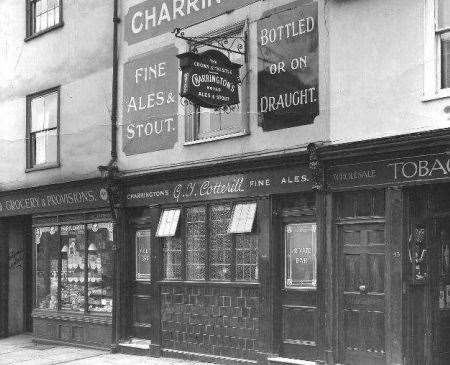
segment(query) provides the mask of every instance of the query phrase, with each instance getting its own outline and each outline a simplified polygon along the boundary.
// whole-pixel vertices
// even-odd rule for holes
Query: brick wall
[[[250,287],[230,287],[206,285],[184,285],[166,285],[161,287],[162,313],[162,344],[163,348],[254,360],[256,359],[256,349],[259,330],[259,288]]]

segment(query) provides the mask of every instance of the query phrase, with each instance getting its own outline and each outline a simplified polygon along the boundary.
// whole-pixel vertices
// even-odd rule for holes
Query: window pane
[[[55,129],[43,132],[38,132],[32,135],[31,138],[32,157],[33,165],[37,165],[49,163],[57,163],[57,130]]]
[[[186,249],[187,261],[186,265],[187,275],[187,280],[205,280],[206,250],[206,207],[196,207],[187,209],[186,218]]]
[[[43,12],[42,7],[42,0],[38,0],[37,2],[36,0],[35,7],[36,11],[36,15],[40,15]]]
[[[233,251],[232,235],[228,233],[228,228],[230,223],[232,208],[228,205],[219,205],[217,206],[212,206],[210,210],[210,261],[211,279],[216,280],[227,281],[231,280],[232,268],[232,249]]]
[[[55,24],[55,20],[54,13],[55,13],[54,9],[52,9],[48,11],[48,27],[50,27],[54,25]]]
[[[285,288],[316,288],[316,223],[296,223],[286,225],[285,230]]]
[[[55,24],[59,24],[60,20],[60,7],[58,6],[56,7],[55,8]]]
[[[89,311],[94,312],[100,312],[111,313],[112,309],[113,275],[113,223],[94,223],[87,225],[87,230],[88,238],[87,242],[88,248],[88,297]]]
[[[58,309],[58,273],[59,253],[60,251],[59,246],[58,231],[57,227],[41,227],[34,229],[34,242],[36,249],[36,291],[35,295],[36,299],[36,308],[43,309],[49,309],[54,310]]]
[[[259,273],[258,272],[258,238],[257,234],[240,234],[236,236],[236,281],[257,281]]]
[[[85,285],[85,236],[84,225],[71,225],[67,226],[61,226],[61,248],[62,258],[61,281],[61,308],[67,310],[80,311],[84,311],[85,295],[84,291]]]
[[[30,131],[33,132],[39,131],[43,129],[44,129],[45,118],[44,115],[44,98],[42,97],[38,97],[31,100],[31,120]]]
[[[441,34],[441,88],[450,88],[450,32]]]
[[[47,22],[47,14],[46,12],[44,13],[40,16],[41,20],[41,30],[44,30],[48,27]]]
[[[450,27],[450,2],[447,0],[438,0],[438,28],[445,28]]]
[[[35,25],[34,30],[36,33],[40,31],[41,29],[41,16],[39,15],[35,17]]]
[[[167,237],[164,241],[163,245],[164,279],[169,280],[182,280],[182,242],[181,238]]]
[[[135,241],[136,263],[136,280],[148,281],[151,280],[151,230],[140,230],[136,231]]]
[[[44,97],[44,123],[43,128],[47,129],[52,128],[56,128],[57,126],[57,118],[58,98],[58,94],[59,93],[56,92],[49,94]]]

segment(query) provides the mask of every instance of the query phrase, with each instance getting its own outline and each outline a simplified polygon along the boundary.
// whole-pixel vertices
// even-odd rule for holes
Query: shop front
[[[446,149],[436,150],[425,149],[417,150],[412,149],[398,152],[398,158],[387,157],[371,161],[359,159],[357,163],[332,163],[327,177],[333,202],[331,220],[335,262],[334,301],[336,330],[333,339],[337,345],[335,349],[336,362],[350,364],[448,364],[450,360],[448,346],[450,324],[449,307],[449,235],[448,226],[450,214],[450,155]]]
[[[46,341],[76,344],[95,347],[109,347],[111,341],[113,266],[113,254],[114,230],[108,203],[108,195],[105,188],[97,181],[85,181],[74,183],[64,184],[4,193],[0,196],[0,211],[2,228],[1,245],[6,254],[1,256],[6,264],[6,281],[2,286],[2,298],[8,298],[3,302],[6,324],[3,335],[11,335],[32,331],[36,341]]]
[[[127,237],[122,251],[123,289],[121,304],[121,338],[126,340],[119,345],[125,352],[142,344],[147,354],[194,358],[199,360],[226,361],[237,363],[266,363],[283,358],[315,360],[319,357],[321,304],[321,241],[322,227],[317,212],[316,196],[309,167],[297,164],[286,167],[275,167],[223,175],[200,175],[188,177],[184,180],[144,185],[129,185],[126,192]]]

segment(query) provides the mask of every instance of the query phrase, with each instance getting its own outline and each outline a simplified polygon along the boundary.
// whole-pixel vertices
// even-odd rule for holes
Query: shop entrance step
[[[121,342],[118,345],[119,352],[129,354],[145,356],[153,356],[160,357],[160,346],[152,344],[151,340],[144,339],[138,338],[130,338],[129,340]]]
[[[302,360],[289,358],[279,357],[270,357],[272,358],[268,358],[268,363],[271,365],[316,365],[316,362]]]

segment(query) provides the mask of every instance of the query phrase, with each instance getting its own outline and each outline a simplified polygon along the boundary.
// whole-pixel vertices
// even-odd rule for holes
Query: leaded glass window
[[[241,218],[245,216],[245,224],[240,224],[241,219],[236,219],[236,227],[246,227],[253,226],[253,220],[255,215],[256,203],[239,204],[249,209],[251,214],[242,214],[242,209],[235,210],[237,205],[231,204],[213,204],[186,208],[180,216],[182,223],[177,235],[173,237],[164,237],[162,241],[163,247],[163,280],[206,280],[226,282],[234,281],[253,282],[258,281],[258,233],[231,233],[230,228],[233,212],[241,212],[236,217]]]

